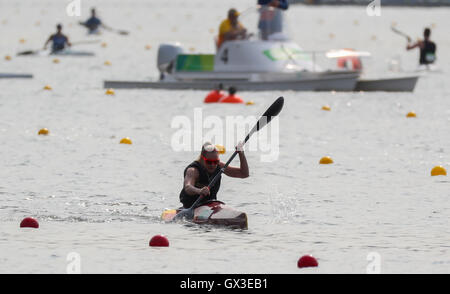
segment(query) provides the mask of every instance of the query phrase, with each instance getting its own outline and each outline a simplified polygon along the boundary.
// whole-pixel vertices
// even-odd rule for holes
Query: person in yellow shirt
[[[233,8],[228,11],[228,18],[223,21],[220,25],[219,30],[219,35],[217,45],[218,50],[223,43],[223,42],[233,40],[246,38],[246,31],[245,27],[238,21],[239,14],[236,9]]]

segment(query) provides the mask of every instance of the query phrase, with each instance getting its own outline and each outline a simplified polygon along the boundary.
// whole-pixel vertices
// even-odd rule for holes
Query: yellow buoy
[[[22,38],[22,39],[19,40],[19,42],[23,44],[24,42],[25,44],[26,40]]]
[[[46,85],[45,87],[44,85],[44,90],[52,90],[52,87],[50,85]]]
[[[115,93],[116,92],[112,89],[107,89],[105,93],[107,95],[114,95]]]
[[[111,65],[111,62],[110,61],[106,61],[105,60],[104,65],[109,66]]]
[[[11,56],[7,55],[5,56],[5,60],[9,61],[10,60],[12,59]]]
[[[104,42],[100,45],[104,48],[107,47],[107,43],[105,42]]]
[[[359,21],[358,20],[354,20],[353,24],[356,26],[359,25]]]
[[[150,50],[152,46],[150,45],[146,45],[145,48],[146,50]]]
[[[416,113],[412,111],[410,112],[408,112],[406,116],[407,117],[416,117]]]
[[[323,157],[321,158],[319,163],[322,164],[332,164],[333,162],[332,158],[328,156]]]
[[[54,60],[53,58],[53,63],[57,64],[61,61],[57,58],[55,58]]]
[[[442,175],[446,176],[447,174],[446,169],[443,167],[439,165],[440,166],[435,166],[431,171],[431,176],[435,176]]]
[[[46,128],[42,128],[44,129],[40,129],[38,133],[38,135],[47,135],[49,134],[49,130]]]
[[[120,141],[120,144],[132,144],[132,142],[130,138],[128,137],[124,138]]]
[[[324,105],[323,107],[322,105],[322,110],[328,111],[332,111],[331,110],[330,106],[326,105]]]
[[[247,100],[246,105],[254,105],[254,101],[252,100],[248,101]]]
[[[224,154],[226,151],[225,147],[223,145],[217,144],[215,146],[219,154]]]

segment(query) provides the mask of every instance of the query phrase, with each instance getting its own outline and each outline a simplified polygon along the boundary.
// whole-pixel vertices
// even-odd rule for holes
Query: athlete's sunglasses
[[[219,164],[220,160],[218,159],[208,159],[202,155],[201,156],[203,160],[204,160],[206,164],[212,165],[216,165]]]

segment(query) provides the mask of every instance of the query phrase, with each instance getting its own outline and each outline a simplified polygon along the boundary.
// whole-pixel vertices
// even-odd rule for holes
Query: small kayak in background
[[[0,78],[33,78],[33,75],[31,74],[20,74],[4,73],[0,73]]]
[[[95,53],[87,51],[73,50],[69,49],[65,49],[60,51],[52,52],[48,53],[49,56],[53,55],[64,56],[95,56]]]
[[[61,56],[95,56],[95,52],[68,49],[64,49],[59,51],[53,52],[46,50],[32,50],[20,52],[16,55],[21,56],[56,56],[54,55]]]
[[[244,229],[248,229],[247,215],[244,213],[226,205],[220,201],[214,200],[205,203],[201,205],[194,210],[194,217],[192,222],[198,224],[205,224],[223,226],[231,228]],[[166,210],[161,214],[161,219],[167,222],[172,221],[175,216],[182,209],[169,209],[171,210]]]

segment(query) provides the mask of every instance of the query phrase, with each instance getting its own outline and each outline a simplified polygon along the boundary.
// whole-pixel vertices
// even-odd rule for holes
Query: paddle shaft
[[[391,27],[392,31],[408,39],[409,40],[411,39],[408,35],[404,33],[393,27]]]

